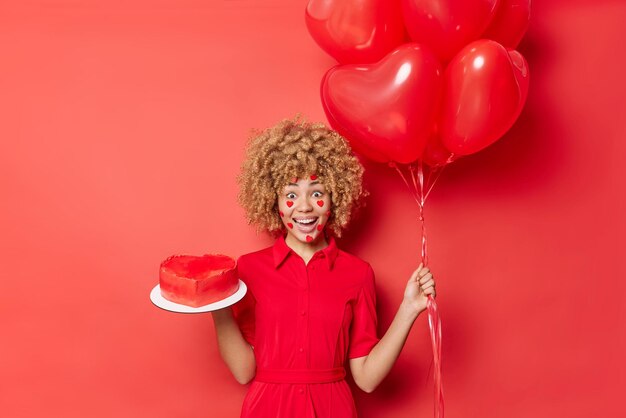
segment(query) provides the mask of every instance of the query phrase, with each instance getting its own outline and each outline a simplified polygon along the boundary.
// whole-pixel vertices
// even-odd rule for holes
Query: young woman
[[[428,294],[435,296],[434,279],[428,269],[420,265],[407,282],[403,300],[388,330],[382,338],[378,338],[374,273],[369,263],[339,249],[335,240],[348,225],[367,193],[362,188],[363,168],[343,138],[323,125],[285,120],[250,139],[239,179],[240,188],[239,201],[245,210],[249,222],[277,237],[273,246],[240,257],[237,262],[239,277],[248,285],[248,293],[242,301],[228,308],[213,312],[220,354],[238,382],[244,385],[252,381],[242,407],[241,418],[356,418],[354,400],[344,377],[346,362],[357,386],[366,392],[372,392],[389,372],[399,355],[414,321],[426,307]]]

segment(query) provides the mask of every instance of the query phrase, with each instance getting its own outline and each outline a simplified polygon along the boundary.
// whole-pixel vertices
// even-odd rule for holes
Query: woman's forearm
[[[233,316],[231,308],[229,307],[212,312],[213,321],[214,321],[220,355],[237,381],[242,384],[246,384],[254,378],[256,370],[256,364],[254,352],[251,346],[244,338]]]
[[[405,343],[412,326],[419,314],[415,313],[414,309],[408,307],[402,303],[389,328],[377,345],[372,349],[363,364],[363,368],[361,374],[363,378],[361,385],[367,393],[374,390],[387,375],[395,363]]]

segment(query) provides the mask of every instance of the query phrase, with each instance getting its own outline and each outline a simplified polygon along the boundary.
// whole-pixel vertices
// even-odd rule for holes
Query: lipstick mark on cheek
[[[306,236],[306,241],[309,242],[313,241],[313,238],[309,235]]]
[[[279,211],[280,216],[283,217],[284,217],[284,213],[281,211]]]
[[[294,204],[293,201],[287,201],[286,204],[290,209],[293,205]]]
[[[325,225],[319,224],[317,226],[317,230],[319,231],[323,231],[322,230],[324,226]]]
[[[324,205],[324,201],[322,200],[318,200],[317,203],[319,207],[323,207]]]
[[[291,229],[293,229],[293,224],[292,223],[288,223],[287,226]]]

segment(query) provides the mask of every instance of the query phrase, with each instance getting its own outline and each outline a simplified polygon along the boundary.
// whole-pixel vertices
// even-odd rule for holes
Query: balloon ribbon
[[[418,161],[408,165],[408,169],[411,175],[411,184],[407,179],[404,174],[395,162],[389,162],[390,167],[395,168],[407,187],[411,192],[419,207],[419,218],[421,225],[421,259],[423,266],[427,266],[428,260],[426,232],[424,214],[424,206],[425,202],[440,174],[444,167],[431,167],[424,165],[422,161]],[[435,370],[434,371],[434,393],[435,397],[434,401],[435,409],[434,414],[435,418],[444,418],[444,400],[441,371],[442,343],[441,323],[436,302],[432,295],[428,295],[427,303],[428,321],[430,332]]]

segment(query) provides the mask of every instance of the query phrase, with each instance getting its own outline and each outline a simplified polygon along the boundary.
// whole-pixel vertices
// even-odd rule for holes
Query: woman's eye
[[[316,197],[320,197],[324,194],[321,192],[317,191],[313,193],[313,196]]]
[[[293,199],[295,198],[295,194],[293,193],[288,193],[286,197],[289,199]]]

